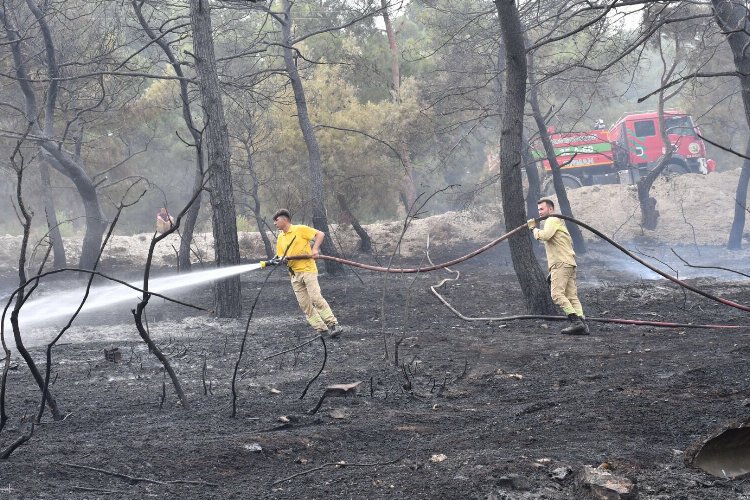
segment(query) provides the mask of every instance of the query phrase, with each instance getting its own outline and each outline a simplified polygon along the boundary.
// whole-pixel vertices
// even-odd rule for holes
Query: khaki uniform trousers
[[[307,320],[312,327],[320,332],[324,332],[328,330],[328,326],[335,325],[338,323],[329,305],[322,295],[318,281],[318,275],[314,272],[297,272],[291,278],[291,284],[300,307],[305,315]]]
[[[560,307],[566,315],[574,313],[580,317],[584,317],[582,307],[577,295],[576,274],[577,267],[568,264],[560,263],[556,263],[550,268],[551,278],[551,297],[554,303]]]

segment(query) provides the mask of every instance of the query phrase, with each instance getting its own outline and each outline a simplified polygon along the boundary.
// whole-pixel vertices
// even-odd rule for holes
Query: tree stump
[[[327,386],[316,406],[308,412],[310,415],[317,413],[326,397],[346,397],[350,395],[356,395],[358,389],[362,382],[358,380],[357,382],[346,384],[335,384]]]

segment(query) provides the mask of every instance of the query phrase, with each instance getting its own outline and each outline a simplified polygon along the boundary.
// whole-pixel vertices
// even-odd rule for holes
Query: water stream
[[[49,295],[30,300],[23,306],[19,319],[22,327],[31,327],[44,325],[62,318],[66,320],[77,310],[85,293],[85,286],[69,291],[51,293]],[[225,278],[261,268],[261,263],[255,263],[228,267],[199,272],[162,277],[149,280],[149,291],[166,295],[170,292],[195,286],[200,284]],[[120,284],[93,286],[81,314],[114,306],[116,304],[129,301],[134,305],[140,300],[142,293]],[[143,283],[141,280],[128,283],[140,288]],[[10,324],[6,319],[6,336],[10,329]]]

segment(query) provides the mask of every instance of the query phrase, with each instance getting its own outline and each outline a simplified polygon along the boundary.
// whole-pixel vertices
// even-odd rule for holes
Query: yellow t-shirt
[[[312,255],[310,243],[315,237],[317,230],[311,227],[304,225],[291,225],[286,233],[282,232],[278,235],[277,242],[277,256],[284,256],[286,251],[286,256],[307,255]],[[317,272],[317,267],[314,259],[311,258],[307,259],[299,259],[289,260],[288,264],[292,271],[296,273],[303,272]]]
[[[570,235],[565,224],[564,220],[550,215],[543,223],[543,229],[533,229],[533,236],[538,240],[543,241],[547,255],[548,267],[551,269],[553,265],[561,263],[572,266],[576,266],[575,255]]]

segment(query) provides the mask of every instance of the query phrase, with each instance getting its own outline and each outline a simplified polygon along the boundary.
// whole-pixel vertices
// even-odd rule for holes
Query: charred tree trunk
[[[660,135],[664,148],[664,153],[656,166],[646,177],[639,179],[637,186],[637,190],[641,212],[641,223],[643,228],[653,230],[657,229],[659,214],[656,199],[650,196],[650,190],[658,176],[662,173],[670,162],[676,149],[669,139],[669,131],[665,129],[664,110],[666,100],[674,96],[674,93],[666,98],[663,88],[671,78],[677,66],[677,57],[669,69],[665,66],[661,81],[662,90],[658,93],[658,119]],[[662,55],[661,61],[665,61],[661,39],[661,36],[657,36],[656,40],[659,51]],[[675,53],[679,53],[679,41],[675,40]]]
[[[27,0],[27,5],[33,13],[39,24],[45,43],[46,49],[47,66],[50,80],[44,105],[44,121],[43,128],[45,137],[52,137],[54,133],[54,115],[59,86],[59,69],[55,47],[44,13],[38,6],[29,0]],[[66,258],[64,246],[59,228],[54,200],[50,192],[50,175],[48,163],[43,160],[40,163],[40,174],[42,186],[42,195],[44,199],[45,214],[49,232],[49,236],[53,249],[53,269],[60,269],[66,266]]]
[[[748,184],[750,180],[750,160],[745,159],[742,167],[735,194],[734,217],[730,232],[727,248],[731,250],[740,250],[742,247],[742,238],[744,230],[746,215],[748,208],[746,202],[748,195]],[[750,156],[750,140],[746,149],[746,156]]]
[[[199,76],[199,83],[206,127],[205,144],[207,151],[211,198],[214,244],[217,267],[231,266],[239,264],[239,248],[230,164],[230,154],[227,129],[217,71],[212,33],[209,0],[190,0],[190,7],[196,70]],[[215,290],[216,314],[220,317],[238,317],[241,313],[241,292],[239,275],[217,282]]]
[[[504,117],[500,145],[501,190],[506,229],[511,230],[526,222],[521,178],[523,122],[527,71],[523,31],[517,7],[513,0],[495,0],[506,54],[506,92]],[[544,274],[534,256],[531,239],[527,231],[522,234],[511,237],[509,243],[513,265],[529,312],[537,314],[556,314],[556,309],[551,299]]]
[[[79,261],[79,267],[85,269],[92,269],[97,259],[103,236],[107,226],[107,222],[101,209],[95,184],[87,174],[83,166],[74,160],[70,154],[59,148],[57,143],[45,139],[41,145],[55,169],[70,179],[76,188],[83,204],[86,221],[86,230],[84,236],[81,255]]]
[[[554,185],[558,200],[559,207],[562,214],[570,217],[574,217],[572,211],[565,187],[563,183],[560,166],[557,160],[553,145],[547,130],[547,125],[545,122],[539,106],[538,95],[534,73],[533,58],[533,53],[527,54],[529,87],[528,95],[531,106],[534,119],[537,126],[546,155],[551,167]],[[586,245],[580,229],[577,225],[571,223],[567,225],[569,231],[573,242],[575,252],[582,254],[586,252]]]
[[[381,0],[382,14],[386,33],[389,45],[389,49],[391,58],[391,77],[390,88],[391,100],[395,103],[400,103],[400,70],[398,46],[395,34],[388,11],[388,0]],[[416,201],[416,189],[414,183],[414,178],[413,169],[408,146],[405,140],[399,140],[399,152],[404,169],[403,184],[400,190],[400,198],[407,214]]]
[[[719,26],[725,34],[731,49],[740,84],[746,122],[750,128],[750,60],[747,56],[747,47],[750,43],[750,13],[745,2],[724,0],[712,0],[715,17]],[[742,249],[742,235],[744,231],[748,186],[750,179],[750,161],[745,159],[736,190],[734,218],[727,245],[728,249]],[[747,149],[750,153],[750,142]]]
[[[67,262],[65,249],[61,234],[57,217],[55,204],[50,191],[51,184],[49,166],[43,159],[40,163],[40,173],[42,188],[42,195],[44,199],[44,206],[50,241],[52,245],[53,253],[53,269],[61,269],[67,266]]]
[[[309,170],[311,189],[312,219],[314,227],[328,236],[329,232],[328,223],[325,206],[325,194],[324,177],[319,146],[309,114],[304,90],[295,60],[291,30],[292,21],[291,14],[291,5],[289,0],[282,0],[283,12],[282,33],[284,44],[283,50],[285,65],[293,90],[299,123],[308,152],[309,162]],[[326,237],[323,241],[321,248],[323,254],[333,256],[339,255],[330,238]],[[325,265],[326,271],[332,275],[343,272],[343,265],[337,262],[326,260]]]
[[[669,159],[665,157],[665,161],[660,161],[656,168],[646,176],[640,179],[637,183],[637,191],[641,213],[641,224],[644,229],[655,230],[658,224],[659,212],[656,208],[657,204],[656,199],[650,196],[650,190],[654,182],[658,176],[664,169]]]
[[[202,148],[198,147],[197,158],[197,163],[193,186],[193,192],[201,190],[194,202],[186,213],[184,227],[180,234],[180,245],[178,253],[178,268],[180,272],[186,272],[190,270],[192,266],[191,257],[191,246],[196,225],[201,206],[204,177],[204,171],[202,155]]]
[[[336,197],[340,208],[346,222],[350,223],[360,239],[359,247],[358,248],[360,252],[368,254],[372,253],[372,242],[366,230],[361,225],[357,219],[350,210],[345,198],[341,193],[337,193]]]

